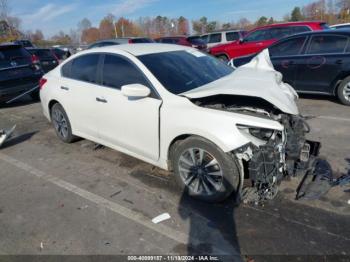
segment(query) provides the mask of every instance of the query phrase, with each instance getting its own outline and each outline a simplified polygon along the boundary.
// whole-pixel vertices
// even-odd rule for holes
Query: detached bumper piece
[[[311,162],[310,167],[307,171],[300,184],[297,190],[296,200],[314,200],[318,199],[324,195],[328,193],[331,188],[337,186],[345,186],[350,184],[350,174],[345,174],[338,178],[334,178],[331,166],[326,160],[318,158],[313,158]]]
[[[17,126],[14,126],[10,129],[1,129],[0,132],[0,149],[3,144],[7,140],[12,136],[12,134],[14,131],[16,127]]]

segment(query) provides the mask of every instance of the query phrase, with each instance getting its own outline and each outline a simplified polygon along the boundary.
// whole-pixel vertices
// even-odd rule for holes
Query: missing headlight
[[[274,132],[275,131],[270,129],[254,128],[249,128],[249,133],[253,136],[258,138],[262,140],[269,140],[272,136]]]
[[[268,141],[273,135],[275,130],[271,129],[261,128],[257,127],[253,127],[241,125],[237,125],[238,128],[261,140]]]

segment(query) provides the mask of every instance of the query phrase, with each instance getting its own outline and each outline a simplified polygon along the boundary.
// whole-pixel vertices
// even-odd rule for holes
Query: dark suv
[[[40,66],[38,59],[30,54],[27,50],[20,45],[10,44],[2,44],[0,47],[0,102],[5,102],[23,93],[32,89],[38,85],[43,72]],[[31,93],[32,99],[37,99],[38,95],[39,89]]]
[[[329,30],[325,31],[312,32],[300,34],[283,39],[268,48],[272,62],[276,70],[282,73],[284,81],[292,85],[298,93],[324,94],[337,96],[342,103],[346,105],[350,105],[350,31],[346,30]],[[234,59],[231,64],[235,67],[239,67],[251,61],[255,55],[251,55]]]

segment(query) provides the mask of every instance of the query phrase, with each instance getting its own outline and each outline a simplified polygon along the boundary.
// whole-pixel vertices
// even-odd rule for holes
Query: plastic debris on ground
[[[309,170],[304,177],[297,190],[297,194],[296,199],[299,200],[301,199],[306,200],[315,200],[328,193],[329,190],[333,187],[340,186],[342,187],[346,185],[350,184],[350,174],[344,175],[338,178],[334,178],[333,175],[332,169],[328,162],[324,160],[320,159],[316,159]]]
[[[12,135],[16,127],[16,125],[14,126],[10,129],[0,129],[0,148],[4,142],[10,138],[11,138]]]
[[[152,219],[152,222],[155,224],[157,224],[166,220],[170,219],[171,217],[168,213],[164,213]]]

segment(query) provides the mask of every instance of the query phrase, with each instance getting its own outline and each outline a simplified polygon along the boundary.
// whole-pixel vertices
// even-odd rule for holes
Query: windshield
[[[143,55],[138,57],[144,64],[162,84],[167,90],[174,94],[180,94],[207,84],[228,75],[233,72],[233,69],[219,60],[196,50],[183,50],[181,51],[177,51]]]

